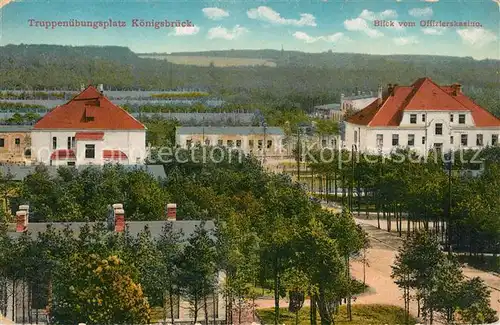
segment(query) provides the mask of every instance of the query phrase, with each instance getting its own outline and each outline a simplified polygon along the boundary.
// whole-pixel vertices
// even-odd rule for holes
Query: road
[[[360,224],[364,230],[368,233],[372,247],[367,252],[367,258],[369,266],[366,268],[367,280],[368,285],[373,288],[377,293],[372,296],[364,297],[367,304],[373,301],[378,301],[378,303],[391,303],[395,298],[401,298],[401,292],[393,282],[390,276],[392,270],[390,266],[392,265],[397,253],[398,248],[402,245],[403,240],[395,234],[379,229],[371,224],[367,224],[365,220],[355,218],[357,224]],[[500,313],[500,277],[492,273],[486,272],[469,267],[463,267],[463,272],[465,276],[469,278],[478,277],[482,278],[491,290],[491,307]],[[352,270],[352,274],[358,279],[362,279],[363,275],[362,270],[363,266],[361,262],[356,261],[351,264]],[[403,302],[401,302],[393,304],[399,305]]]

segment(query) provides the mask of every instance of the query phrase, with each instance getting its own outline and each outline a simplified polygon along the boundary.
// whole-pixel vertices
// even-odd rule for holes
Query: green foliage
[[[129,220],[158,220],[162,218],[164,211],[164,206],[168,196],[156,179],[147,172],[139,169],[127,170],[121,165],[106,165],[102,168],[98,167],[91,167],[80,169],[76,169],[69,167],[59,167],[57,176],[53,177],[49,173],[47,168],[39,165],[33,174],[27,176],[22,183],[21,200],[28,201],[33,212],[33,221],[90,221],[103,220],[107,214],[108,204],[123,203]]]
[[[150,309],[141,287],[133,279],[130,271],[123,261],[116,256],[110,256],[104,259],[96,254],[87,255],[78,254],[71,256],[67,264],[55,278],[55,284],[54,293],[57,298],[53,307],[52,316],[58,324],[62,324],[83,322],[89,324],[148,324],[150,317]]]
[[[454,322],[457,311],[465,322],[480,323],[490,323],[496,321],[495,311],[489,306],[490,292],[482,279],[476,278],[466,281],[459,264],[451,257],[447,257],[440,249],[439,244],[434,236],[426,232],[416,232],[406,240],[401,248],[394,264],[392,276],[398,286],[404,290],[404,298],[409,301],[409,289],[416,290],[416,299],[422,302],[421,307],[422,315],[432,323],[436,312],[441,313],[448,323]]]
[[[345,306],[340,306],[338,315],[335,316],[335,324],[343,325],[352,324],[371,324],[375,325],[390,324],[403,324],[405,321],[404,311],[400,307],[380,305],[353,305],[352,308],[353,322],[349,321],[348,318]],[[273,324],[274,313],[273,309],[260,309],[257,311],[264,324]],[[291,325],[296,325],[295,320],[295,315],[283,308],[280,311],[282,323],[280,324]],[[310,313],[310,307],[304,307],[300,312],[298,325],[309,325],[310,321],[309,317]],[[408,324],[412,325],[418,323],[416,319],[412,318]]]

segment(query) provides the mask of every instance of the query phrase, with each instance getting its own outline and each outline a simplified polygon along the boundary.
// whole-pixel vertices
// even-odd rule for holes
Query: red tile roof
[[[104,132],[77,132],[75,136],[76,140],[102,140],[104,136]]]
[[[88,129],[111,130],[144,130],[145,126],[123,109],[115,105],[103,95],[98,90],[92,86],[88,86],[86,89],[67,103],[63,105],[55,107],[34,125],[34,129],[72,129],[83,130]]]
[[[50,160],[59,160],[72,159],[76,159],[76,156],[74,151],[69,149],[57,149],[59,150],[55,150],[51,155]]]
[[[500,120],[483,108],[477,105],[460,91],[457,92],[455,86],[440,86],[436,84],[429,78],[420,78],[410,86],[395,86],[392,94],[385,95],[380,106],[376,100],[363,109],[347,119],[347,122],[359,125],[367,125],[372,127],[381,126],[399,126],[404,111],[418,110],[429,111],[435,110],[464,111],[470,111],[473,119],[477,127],[500,127]]]
[[[103,150],[103,159],[116,159],[114,160],[128,159],[127,155],[121,151],[119,150]]]

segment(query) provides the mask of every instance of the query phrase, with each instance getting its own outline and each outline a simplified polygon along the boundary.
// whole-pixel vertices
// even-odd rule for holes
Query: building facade
[[[69,102],[55,108],[48,113],[34,125],[31,135],[31,151],[32,157],[36,162],[48,165],[78,165],[93,164],[100,165],[107,163],[115,162],[128,165],[133,164],[143,164],[147,155],[146,146],[146,127],[123,109],[115,105],[93,86],[89,86]]]
[[[0,163],[9,164],[27,164],[30,160],[30,154],[31,138],[30,133],[33,126],[23,125],[0,125]]]
[[[500,132],[500,120],[483,108],[477,105],[463,93],[459,84],[440,86],[428,78],[422,78],[409,86],[390,85],[383,95],[379,91],[379,96],[360,111],[347,119],[344,126],[343,147],[349,149],[353,147],[359,151],[366,152],[388,154],[399,148],[406,148],[423,155],[431,150],[447,152],[451,150],[468,149],[479,149],[484,147],[497,145]]]
[[[346,96],[343,94],[341,94],[341,99],[340,108],[344,114],[349,111],[356,112],[364,108],[369,104],[374,101],[377,97],[371,92],[365,93],[358,92],[358,94],[350,96]]]
[[[196,145],[218,146],[240,150],[245,154],[251,154],[256,156],[279,157],[286,153],[285,144],[285,134],[282,128],[275,127],[178,127],[176,130],[176,142],[177,146],[186,149]]]

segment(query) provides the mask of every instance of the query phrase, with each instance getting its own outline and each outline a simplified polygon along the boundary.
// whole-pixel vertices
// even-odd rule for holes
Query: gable
[[[145,130],[145,126],[124,110],[110,101],[96,89],[91,85],[67,103],[56,107],[48,113],[34,125],[34,129],[89,129],[112,130]]]

